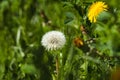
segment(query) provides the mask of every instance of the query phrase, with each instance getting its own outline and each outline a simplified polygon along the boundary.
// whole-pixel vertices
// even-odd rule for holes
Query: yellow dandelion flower
[[[105,11],[107,11],[108,6],[104,3],[106,2],[99,1],[94,3],[89,7],[88,12],[88,20],[89,18],[90,22],[94,22],[95,24],[97,16],[102,12]]]
[[[80,47],[84,45],[83,40],[80,38],[78,37],[74,39],[74,42],[75,46]]]

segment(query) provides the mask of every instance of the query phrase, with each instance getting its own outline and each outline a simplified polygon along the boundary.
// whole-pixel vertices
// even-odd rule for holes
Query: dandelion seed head
[[[49,32],[48,32],[44,35],[43,36],[41,42],[41,43],[48,51],[51,50],[55,50],[59,49],[63,47],[66,41],[65,36],[62,32],[56,31],[51,31]]]

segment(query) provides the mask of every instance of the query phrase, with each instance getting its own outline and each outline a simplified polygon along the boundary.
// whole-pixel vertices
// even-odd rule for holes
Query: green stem
[[[55,80],[58,80],[59,74],[59,63],[58,56],[56,56],[56,67],[57,79]]]

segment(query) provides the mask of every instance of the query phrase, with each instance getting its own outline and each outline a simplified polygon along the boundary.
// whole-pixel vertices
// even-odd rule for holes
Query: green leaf
[[[74,20],[74,14],[70,12],[66,12],[66,18],[64,22],[64,24],[66,24]]]
[[[34,74],[35,74],[37,70],[36,69],[34,66],[35,65],[28,64],[24,64],[22,65],[21,66],[21,70],[23,73]]]

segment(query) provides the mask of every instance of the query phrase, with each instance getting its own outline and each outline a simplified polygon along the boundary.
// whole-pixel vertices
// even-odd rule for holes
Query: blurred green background
[[[44,34],[49,31],[54,30],[62,31],[65,35],[67,40],[66,44],[62,50],[59,51],[63,54],[62,61],[59,77],[59,80],[110,80],[111,71],[119,67],[120,61],[120,4],[120,0],[104,0],[108,7],[108,11],[103,13],[99,15],[98,22],[91,24],[86,17],[88,8],[95,0],[0,0],[0,80],[55,80],[55,66],[54,55],[44,49],[44,48],[41,44],[41,39]],[[82,31],[80,31],[80,25],[84,25],[89,32],[88,36],[91,38],[95,38],[96,40],[94,43],[85,44],[93,50],[87,50],[87,48],[76,47],[73,42],[74,38],[78,37],[78,36],[82,38],[85,43],[89,38],[82,34]],[[85,55],[88,51],[91,55]],[[96,50],[99,51],[97,55]]]

